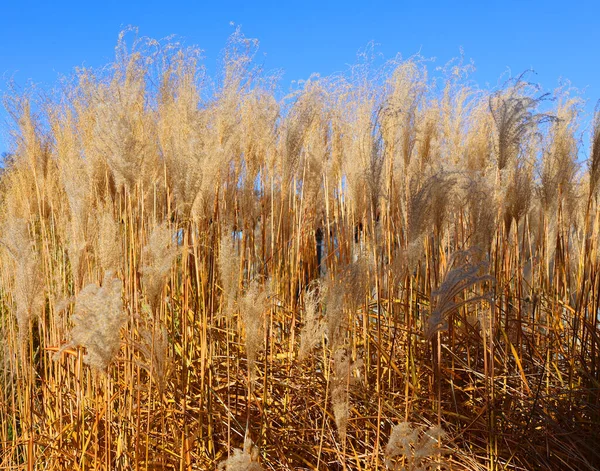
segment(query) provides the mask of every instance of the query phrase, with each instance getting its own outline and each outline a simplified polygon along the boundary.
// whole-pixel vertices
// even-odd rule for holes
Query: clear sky
[[[196,45],[204,50],[206,67],[214,71],[227,39],[234,29],[230,22],[241,25],[244,35],[260,40],[260,53],[266,69],[282,69],[285,73],[281,85],[285,88],[294,80],[306,78],[314,71],[324,75],[343,71],[356,60],[356,52],[373,40],[378,44],[378,51],[389,59],[399,52],[406,58],[418,52],[425,57],[437,57],[436,64],[441,65],[458,55],[462,46],[466,59],[473,59],[477,69],[472,78],[481,86],[496,85],[500,76],[509,70],[515,75],[532,67],[538,74],[531,78],[548,90],[555,88],[561,77],[570,80],[573,86],[586,90],[587,112],[591,113],[600,95],[600,0],[545,1],[519,0],[439,1],[370,1],[366,0],[273,2],[203,1],[60,1],[0,0],[0,93],[6,92],[8,79],[13,79],[22,87],[32,81],[42,88],[55,86],[59,76],[70,73],[75,66],[99,67],[112,60],[119,31],[129,25],[138,26],[140,35],[159,39],[175,33],[187,45]],[[3,108],[0,112],[0,153],[10,149],[6,133],[8,117]]]

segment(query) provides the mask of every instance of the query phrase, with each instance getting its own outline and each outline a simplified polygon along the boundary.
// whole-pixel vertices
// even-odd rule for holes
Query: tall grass
[[[27,94],[9,97],[7,104],[15,119],[14,152],[0,178],[0,340],[0,468],[5,469],[345,469],[543,469],[588,470],[600,468],[600,266],[599,241],[600,119],[594,119],[588,163],[580,162],[581,101],[558,89],[551,100],[521,76],[490,92],[471,87],[467,67],[455,62],[431,78],[423,60],[394,61],[377,70],[360,63],[345,77],[313,78],[282,99],[275,79],[255,65],[256,43],[237,32],[229,39],[221,72],[214,81],[205,75],[197,51],[146,39],[118,42],[116,62],[101,70],[79,69],[59,92],[37,101]]]

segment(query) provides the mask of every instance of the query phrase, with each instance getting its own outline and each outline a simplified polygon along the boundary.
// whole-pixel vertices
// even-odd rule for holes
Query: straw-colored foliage
[[[599,251],[600,117],[586,127],[580,98],[564,87],[546,96],[523,75],[489,91],[475,88],[468,77],[473,67],[458,60],[438,69],[419,57],[378,64],[371,48],[346,75],[310,78],[285,95],[274,77],[255,64],[258,44],[238,31],[229,39],[217,78],[207,76],[198,50],[125,34],[120,38],[115,63],[100,70],[79,69],[53,94],[23,93],[6,98],[14,120],[12,150],[0,176],[0,469],[222,470],[531,469],[591,470],[600,468],[600,256]]]

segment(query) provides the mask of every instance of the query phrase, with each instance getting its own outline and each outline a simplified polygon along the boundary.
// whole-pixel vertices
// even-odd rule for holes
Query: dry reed
[[[6,100],[14,121],[14,146],[0,177],[0,339],[0,469],[257,469],[371,470],[388,465],[397,469],[545,469],[590,470],[600,468],[600,326],[599,114],[595,114],[587,165],[582,165],[580,100],[561,88],[553,101],[521,75],[493,92],[475,89],[468,79],[472,67],[457,60],[433,72],[419,56],[374,67],[369,48],[346,76],[313,77],[283,97],[276,80],[255,64],[258,44],[238,31],[228,41],[221,71],[214,80],[206,75],[198,50],[124,33],[119,40],[116,63],[99,70],[79,69],[60,91],[37,102],[33,94],[14,95]]]

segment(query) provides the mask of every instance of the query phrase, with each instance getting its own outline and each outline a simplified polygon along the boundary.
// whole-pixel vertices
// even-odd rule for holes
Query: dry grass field
[[[544,469],[581,471],[600,469],[600,113],[589,129],[582,127],[582,100],[567,87],[543,95],[525,73],[493,91],[479,90],[468,81],[469,67],[457,61],[432,74],[419,57],[374,68],[361,62],[345,76],[313,78],[283,97],[276,80],[255,64],[256,43],[237,32],[228,41],[221,72],[213,79],[207,76],[196,50],[141,38],[130,48],[121,38],[114,63],[100,70],[80,69],[52,94],[16,93],[6,99],[15,122],[14,147],[0,178],[0,469],[13,470],[527,470]]]

